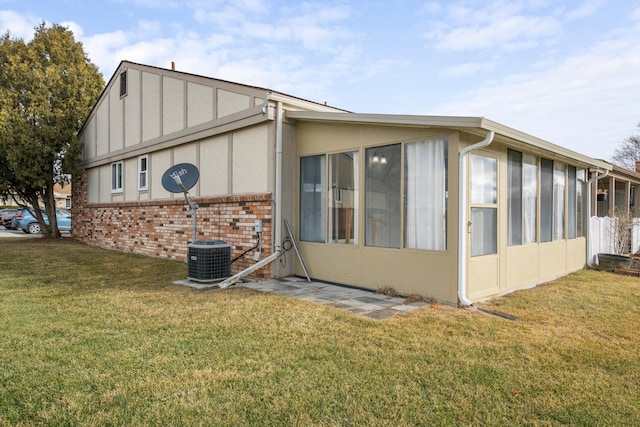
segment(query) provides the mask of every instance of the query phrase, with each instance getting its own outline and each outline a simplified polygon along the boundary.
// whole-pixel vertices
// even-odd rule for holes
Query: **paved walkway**
[[[378,319],[384,319],[399,313],[410,311],[428,304],[424,302],[405,303],[405,298],[388,296],[374,293],[369,291],[313,281],[308,283],[304,278],[291,277],[293,278],[273,279],[262,281],[242,283],[240,286],[264,292],[270,292],[316,303],[343,309],[352,313]]]

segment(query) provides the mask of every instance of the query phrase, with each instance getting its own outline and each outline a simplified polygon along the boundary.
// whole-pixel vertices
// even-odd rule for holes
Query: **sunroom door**
[[[498,168],[498,162],[496,158],[488,155],[472,154],[470,158],[470,186],[469,225],[470,229],[468,246],[469,250],[468,287],[468,297],[473,299],[492,294],[498,291],[499,283],[498,224],[498,193],[497,188]]]

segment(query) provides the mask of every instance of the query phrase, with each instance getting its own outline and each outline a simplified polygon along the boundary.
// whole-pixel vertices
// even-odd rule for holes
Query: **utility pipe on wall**
[[[592,195],[592,191],[591,184],[595,181],[605,178],[609,174],[609,170],[605,170],[604,174],[600,175],[596,175],[587,181],[587,189],[588,195],[587,212],[586,233],[587,243],[587,264],[590,268],[592,265],[592,256],[591,252],[592,248],[592,240],[590,232],[591,213]]]
[[[466,147],[460,152],[459,159],[458,193],[459,199],[458,206],[459,210],[458,245],[458,297],[459,301],[462,305],[469,306],[473,304],[466,296],[466,286],[467,282],[466,278],[467,266],[467,233],[468,221],[467,214],[468,210],[467,201],[467,155],[474,150],[486,147],[493,141],[494,135],[494,131],[489,131],[484,140],[470,146]]]
[[[275,175],[275,220],[272,226],[276,229],[273,231],[274,235],[275,253],[281,253],[282,238],[282,225],[283,221],[282,212],[282,166],[283,144],[283,106],[282,101],[277,101],[276,108],[275,133],[276,142]]]

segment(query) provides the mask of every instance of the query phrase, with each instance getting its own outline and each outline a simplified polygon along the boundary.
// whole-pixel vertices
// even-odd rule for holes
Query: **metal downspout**
[[[590,232],[591,215],[592,193],[592,188],[591,184],[595,181],[605,178],[609,174],[609,170],[605,170],[604,175],[596,175],[587,181],[588,200],[587,207],[586,238],[587,236],[587,264],[590,268],[593,265],[592,260],[591,252],[592,240]]]
[[[282,213],[282,166],[283,144],[283,107],[282,101],[277,101],[276,108],[275,133],[276,140],[275,179],[275,220],[273,224],[274,228],[274,249],[276,253],[281,253],[282,235],[282,226],[283,222]]]
[[[474,304],[466,296],[467,245],[467,232],[468,222],[467,213],[468,209],[467,202],[467,154],[472,151],[478,149],[488,146],[493,141],[494,135],[494,131],[489,131],[484,140],[470,146],[466,147],[460,152],[459,159],[458,193],[459,199],[458,206],[459,210],[458,245],[458,298],[461,305],[468,306]]]

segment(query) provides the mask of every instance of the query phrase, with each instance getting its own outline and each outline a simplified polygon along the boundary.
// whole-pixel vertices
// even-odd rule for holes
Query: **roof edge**
[[[605,170],[613,170],[613,165],[605,161],[593,158],[515,129],[483,117],[463,116],[404,115],[318,112],[301,111],[288,111],[284,114],[290,119],[314,121],[322,121],[347,124],[372,124],[385,125],[445,127],[470,130],[492,131],[504,138],[523,143],[544,151],[551,152],[567,158],[573,159],[585,164]]]

